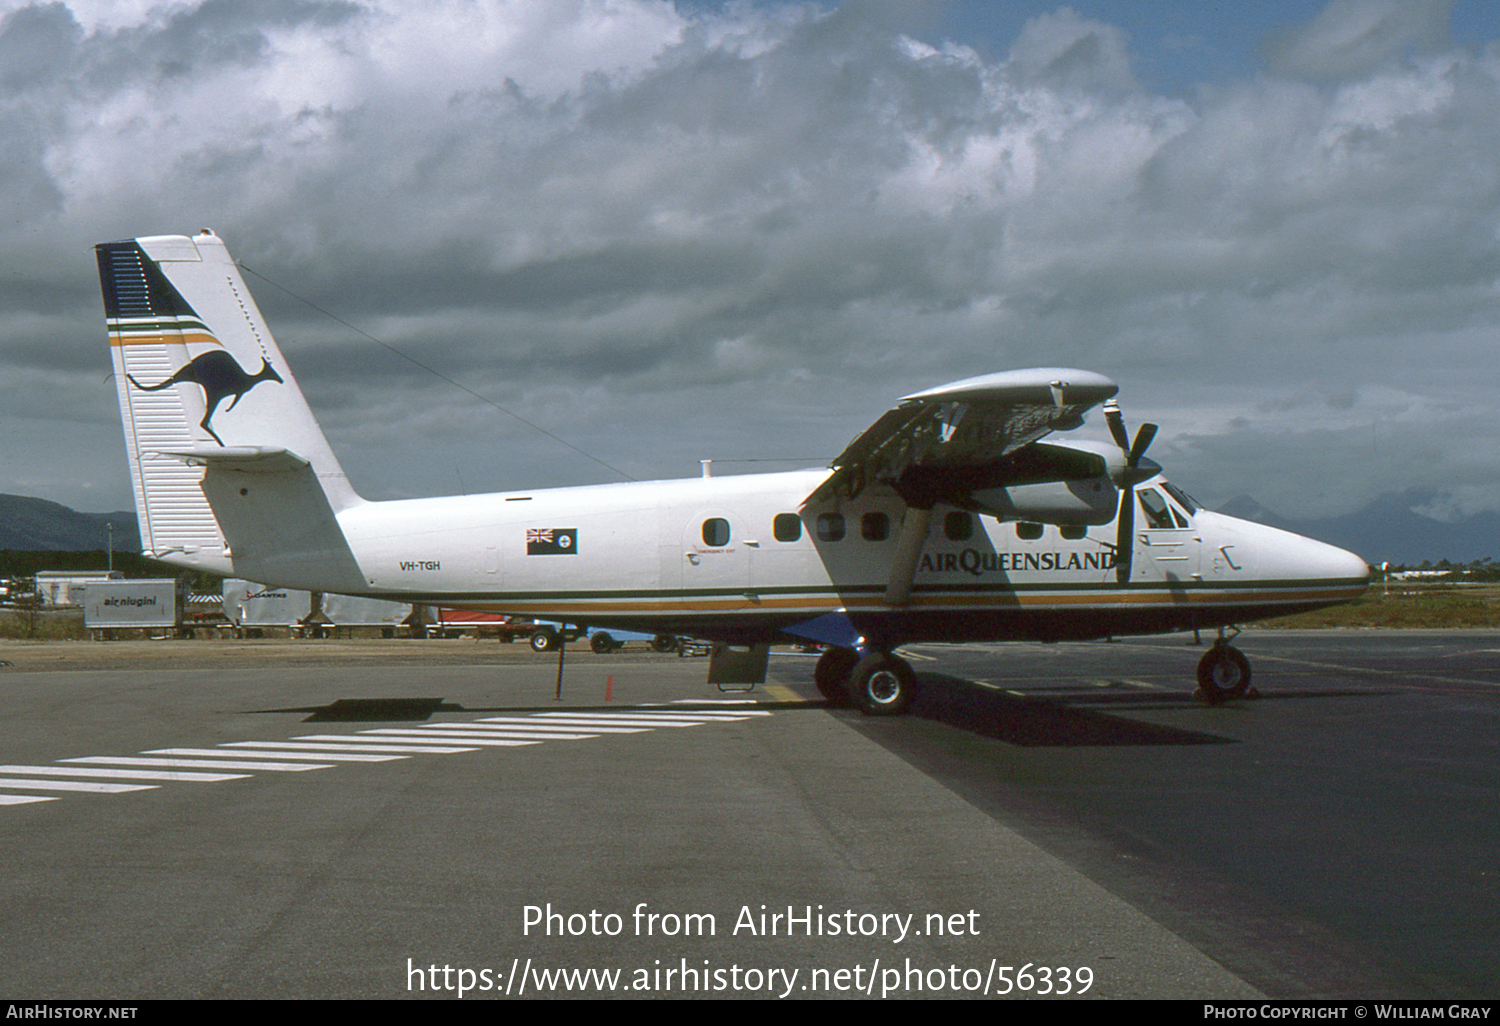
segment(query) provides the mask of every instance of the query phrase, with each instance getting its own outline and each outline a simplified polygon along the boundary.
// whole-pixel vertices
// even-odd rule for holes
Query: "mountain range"
[[[1383,495],[1360,511],[1335,517],[1315,519],[1292,519],[1270,511],[1246,495],[1222,505],[1221,512],[1325,541],[1356,552],[1370,562],[1415,565],[1424,561],[1466,563],[1490,556],[1500,557],[1500,513],[1484,511],[1447,523],[1414,511],[1430,505],[1436,494],[1425,489],[1412,489]],[[0,494],[0,548],[21,551],[86,551],[106,548],[107,524],[113,524],[113,546],[116,551],[138,552],[140,545],[134,512],[82,513],[40,498]]]
[[[1435,563],[1445,559],[1455,563],[1471,563],[1487,557],[1500,557],[1500,513],[1485,510],[1447,523],[1414,511],[1431,505],[1438,493],[1427,489],[1412,488],[1398,493],[1383,494],[1359,511],[1335,517],[1312,519],[1291,519],[1268,510],[1246,495],[1221,505],[1220,512],[1308,536],[1355,552],[1375,566],[1383,562],[1415,566],[1425,561]]]
[[[111,539],[111,524],[113,549],[117,551],[139,552],[140,546],[136,515],[132,512],[83,513],[44,499],[22,496],[0,494],[0,550],[27,551],[76,551],[105,550]]]

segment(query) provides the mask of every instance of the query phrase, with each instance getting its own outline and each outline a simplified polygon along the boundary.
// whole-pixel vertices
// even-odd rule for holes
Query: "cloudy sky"
[[[0,489],[98,512],[131,507],[91,246],[100,241],[213,227],[230,245],[356,487],[370,499],[697,474],[699,458],[717,458],[724,472],[824,463],[902,394],[980,373],[1036,365],[1080,366],[1114,377],[1129,421],[1162,424],[1152,457],[1210,506],[1246,492],[1285,516],[1334,515],[1411,485],[1437,489],[1439,515],[1500,507],[1500,14],[1488,0],[1343,0],[1219,5],[1166,2],[732,2],[644,0],[0,0]]]

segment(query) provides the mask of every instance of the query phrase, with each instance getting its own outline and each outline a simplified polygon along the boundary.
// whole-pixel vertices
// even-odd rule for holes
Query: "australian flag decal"
[[[577,554],[577,528],[548,528],[546,529],[528,529],[526,535],[527,555]]]

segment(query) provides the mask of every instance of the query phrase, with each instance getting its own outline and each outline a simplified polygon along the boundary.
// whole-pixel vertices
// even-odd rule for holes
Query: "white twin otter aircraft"
[[[828,645],[814,672],[821,693],[875,715],[900,713],[912,699],[915,674],[895,650],[902,643],[1080,639],[1216,628],[1219,636],[1197,669],[1200,691],[1211,702],[1242,696],[1251,681],[1248,661],[1224,640],[1226,625],[1353,600],[1368,587],[1368,565],[1352,552],[1203,509],[1166,481],[1144,453],[1157,429],[1148,423],[1130,440],[1113,398],[1118,386],[1096,373],[1055,367],[978,376],[907,396],[823,469],[374,502],[355,494],[220,238],[206,231],[101,244],[96,248],[144,554],[170,563],[270,585],[516,614],[586,626],[677,634],[715,641],[710,681],[764,681],[768,645],[811,640]],[[1081,426],[1085,412],[1100,403],[1116,444],[1041,439]]]

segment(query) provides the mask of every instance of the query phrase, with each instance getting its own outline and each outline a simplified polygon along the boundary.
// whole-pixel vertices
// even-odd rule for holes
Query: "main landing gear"
[[[896,715],[904,711],[911,701],[914,693],[914,672],[906,661],[888,652],[872,651],[862,657],[855,650],[846,648],[829,648],[819,659],[814,672],[815,683],[829,705],[837,707],[852,704],[868,715],[881,716]]]
[[[1200,661],[1197,668],[1197,679],[1203,697],[1211,704],[1217,704],[1245,696],[1249,690],[1252,676],[1249,661],[1239,650],[1230,645],[1221,628],[1218,639]]]

